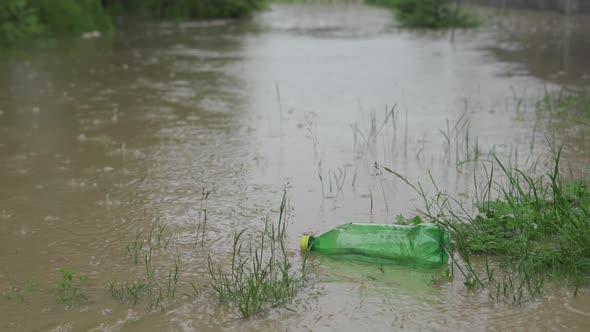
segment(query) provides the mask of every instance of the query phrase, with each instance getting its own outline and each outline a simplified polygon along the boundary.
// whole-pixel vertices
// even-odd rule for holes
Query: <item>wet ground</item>
[[[96,39],[65,39],[34,49],[3,50],[0,56],[0,293],[0,331],[93,331],[343,330],[585,330],[590,318],[588,291],[574,298],[567,287],[554,289],[545,297],[516,305],[489,300],[488,293],[467,290],[460,279],[450,282],[433,282],[433,272],[314,261],[311,273],[312,283],[291,303],[245,320],[217,301],[208,286],[207,255],[220,263],[228,262],[233,232],[245,228],[261,230],[264,216],[275,217],[285,187],[290,201],[287,241],[290,257],[299,265],[298,239],[304,232],[320,233],[346,222],[392,222],[398,213],[411,214],[422,202],[404,183],[374,168],[375,161],[397,171],[412,181],[428,182],[429,169],[440,187],[467,200],[473,197],[472,181],[477,165],[494,151],[512,165],[524,167],[540,160],[541,171],[552,144],[564,144],[564,161],[577,176],[587,176],[588,129],[575,123],[582,115],[557,115],[540,112],[532,105],[547,91],[580,91],[590,87],[590,19],[539,13],[482,11],[490,21],[476,31],[434,32],[398,30],[389,11],[357,5],[279,5],[249,21],[132,25]],[[165,226],[162,236],[170,243],[153,255],[162,276],[180,258],[179,295],[164,304],[165,312],[150,310],[146,300],[133,307],[113,300],[108,283],[143,279],[145,270],[128,251],[140,231],[145,236],[154,225]],[[73,306],[57,302],[54,285],[64,267],[89,278],[81,289],[89,301]],[[190,297],[192,283],[202,292]]]

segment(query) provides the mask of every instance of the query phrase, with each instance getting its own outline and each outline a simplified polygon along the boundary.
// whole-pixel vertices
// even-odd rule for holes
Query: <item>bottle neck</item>
[[[300,242],[300,246],[301,250],[307,252],[313,250],[313,244],[315,239],[316,238],[310,235],[305,235],[301,238]]]

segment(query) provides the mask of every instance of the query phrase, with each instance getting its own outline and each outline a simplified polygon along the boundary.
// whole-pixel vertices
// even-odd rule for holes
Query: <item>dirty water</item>
[[[392,168],[412,181],[427,183],[429,170],[439,186],[466,199],[473,197],[472,181],[478,163],[494,151],[520,168],[549,158],[550,144],[564,144],[564,159],[579,176],[587,176],[588,128],[574,124],[578,117],[541,114],[532,105],[545,91],[586,90],[590,85],[590,19],[541,13],[482,11],[490,23],[476,30],[438,33],[398,29],[389,11],[359,5],[277,5],[249,21],[131,25],[94,40],[64,39],[42,48],[1,51],[0,58],[0,293],[0,331],[128,331],[311,330],[315,331],[400,330],[585,330],[590,318],[588,291],[574,298],[568,288],[554,289],[548,297],[515,305],[490,300],[486,292],[468,291],[460,280],[436,283],[432,272],[314,261],[311,270],[313,282],[291,303],[246,320],[218,302],[208,287],[207,256],[228,263],[233,233],[246,227],[261,230],[265,215],[275,217],[285,188],[291,203],[287,242],[290,257],[299,265],[298,239],[305,232],[320,233],[346,222],[392,222],[397,214],[412,214],[422,201],[403,183],[373,167],[377,163]],[[180,259],[179,295],[165,304],[165,312],[149,310],[144,302],[132,307],[113,300],[108,283],[142,279],[145,271],[128,250],[139,231],[145,237],[153,225],[166,226],[162,236],[171,242],[153,258],[165,275],[176,257]],[[57,302],[53,285],[62,267],[89,278],[81,289],[89,300],[75,307]],[[192,283],[202,291],[198,297],[190,296]]]

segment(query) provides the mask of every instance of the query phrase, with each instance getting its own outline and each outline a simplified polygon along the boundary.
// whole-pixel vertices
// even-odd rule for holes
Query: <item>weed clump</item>
[[[492,173],[486,185],[487,192],[476,201],[477,213],[474,217],[438,219],[445,227],[452,230],[458,240],[456,249],[473,254],[493,254],[500,257],[511,266],[513,270],[526,279],[553,276],[561,276],[572,279],[576,288],[587,285],[590,277],[590,193],[585,183],[571,182],[564,186],[559,172],[559,153],[552,171],[541,177],[534,178],[517,169],[510,170],[496,160],[508,182],[503,184],[492,183]]]
[[[83,302],[88,300],[87,296],[83,294],[81,290],[85,284],[88,279],[88,277],[84,275],[77,275],[72,271],[65,269],[59,269],[60,273],[62,274],[62,278],[54,282],[54,287],[58,292],[58,296],[56,297],[56,301],[62,303],[66,303],[75,304]]]

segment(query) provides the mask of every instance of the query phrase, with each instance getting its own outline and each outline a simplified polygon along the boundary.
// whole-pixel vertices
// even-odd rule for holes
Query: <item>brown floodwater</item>
[[[535,101],[547,91],[582,91],[590,87],[590,19],[543,13],[482,11],[486,24],[472,31],[427,32],[398,29],[390,11],[359,5],[278,5],[246,22],[222,21],[174,24],[134,23],[95,39],[66,38],[33,48],[4,50],[0,54],[0,331],[136,331],[303,330],[324,331],[437,330],[556,330],[585,331],[590,320],[590,293],[583,289],[576,298],[568,287],[553,287],[544,298],[528,300],[518,305],[491,300],[486,291],[466,290],[460,277],[451,282],[433,282],[434,272],[313,260],[309,284],[292,302],[243,321],[235,310],[219,303],[208,285],[207,256],[222,264],[229,264],[233,233],[247,227],[253,231],[263,229],[265,215],[275,219],[285,187],[290,203],[286,245],[295,267],[300,264],[299,237],[306,232],[320,233],[346,222],[392,222],[399,213],[412,214],[422,201],[403,182],[372,167],[375,162],[396,170],[412,181],[421,181],[429,191],[428,171],[440,187],[468,201],[474,194],[472,181],[493,150],[513,166],[526,167],[540,161],[537,172],[548,166],[550,144],[564,144],[564,162],[575,176],[588,176],[589,128],[577,124],[582,114],[554,114],[535,110]],[[154,252],[153,263],[163,281],[177,257],[181,262],[177,296],[163,303],[164,311],[150,309],[146,298],[134,306],[115,301],[108,284],[145,280],[145,267],[127,251],[140,231],[144,239],[154,225],[165,225],[162,238],[169,245]],[[89,300],[74,306],[56,301],[55,281],[61,279],[59,268],[89,277],[80,290]],[[202,292],[190,297],[192,282]],[[395,104],[393,120],[386,114]]]

